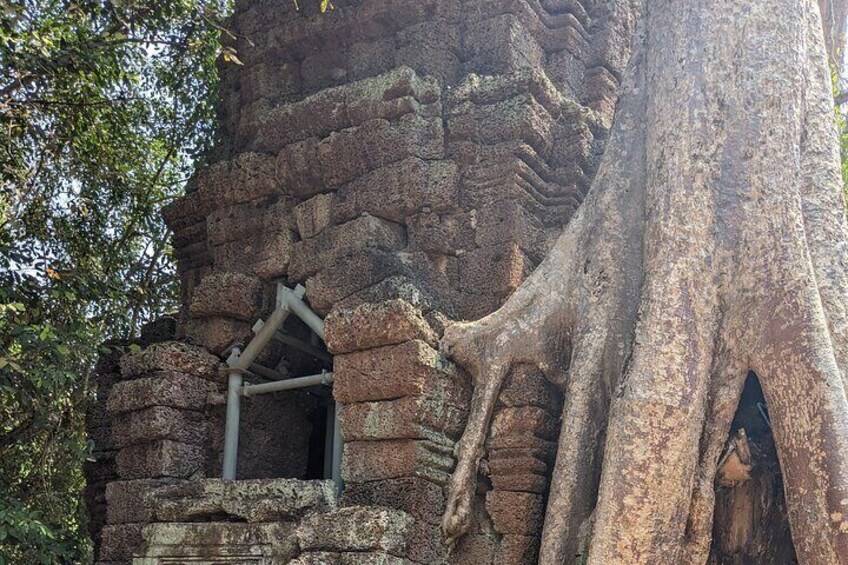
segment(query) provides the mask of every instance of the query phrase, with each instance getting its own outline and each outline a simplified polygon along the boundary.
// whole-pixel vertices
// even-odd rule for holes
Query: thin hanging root
[[[471,525],[471,504],[476,488],[476,481],[479,464],[484,452],[484,445],[495,404],[507,372],[507,365],[492,367],[491,375],[483,382],[482,387],[475,387],[472,399],[468,425],[461,439],[456,446],[457,464],[449,483],[449,494],[446,511],[442,523],[442,527],[449,553],[453,551],[460,537],[468,531]]]
[[[453,324],[447,328],[442,341],[443,351],[471,373],[474,386],[470,412],[464,434],[456,446],[457,465],[450,479],[447,506],[442,525],[446,545],[452,550],[461,536],[469,530],[471,523],[471,502],[476,490],[477,473],[498,395],[512,365],[522,363],[535,365],[550,375],[551,368],[556,366],[555,356],[562,351],[561,345],[548,339],[551,319],[558,321],[557,315],[559,310],[550,302],[550,296],[538,293],[539,285],[533,283],[546,272],[541,266],[521,290],[513,294],[501,310],[477,322]]]

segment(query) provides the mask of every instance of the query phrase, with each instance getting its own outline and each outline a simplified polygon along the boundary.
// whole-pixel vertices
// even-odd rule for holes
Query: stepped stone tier
[[[299,0],[300,12],[287,1],[239,0],[230,26],[241,65],[222,66],[220,113],[221,139],[209,162],[163,215],[171,229],[182,290],[182,308],[177,318],[147,327],[138,350],[104,357],[94,376],[99,392],[88,421],[96,453],[86,469],[92,535],[99,564],[232,563],[355,564],[535,564],[558,432],[561,399],[537,370],[516,366],[500,398],[481,471],[474,528],[451,556],[443,548],[439,525],[445,502],[444,487],[454,465],[453,449],[467,418],[471,380],[439,352],[438,343],[446,321],[478,318],[496,309],[540,261],[587,192],[610,125],[635,23],[631,5],[622,0],[334,0],[335,9],[322,15],[311,0]],[[304,285],[309,306],[325,319],[325,338],[334,376],[332,399],[310,388],[243,399],[237,481],[220,481],[226,392],[222,362],[232,344],[249,342],[253,323],[271,313],[276,282]],[[303,376],[331,368],[327,359],[274,340],[256,362],[286,376]],[[322,438],[332,417],[331,399],[341,407],[343,493],[337,495],[325,477]],[[306,326],[291,318],[286,333],[320,349]]]

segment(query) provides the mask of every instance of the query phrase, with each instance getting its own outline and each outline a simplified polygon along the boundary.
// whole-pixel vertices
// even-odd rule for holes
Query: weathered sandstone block
[[[198,375],[208,375],[215,372],[220,362],[217,358],[201,348],[178,342],[172,341],[154,344],[144,349],[124,356],[120,360],[121,374],[126,378],[135,377],[158,371],[167,371],[179,373]]]
[[[383,551],[395,555],[403,556],[409,543],[408,537],[413,533],[413,518],[402,511],[382,508],[353,506],[339,509],[323,514],[312,515],[301,521],[297,529],[297,539],[302,549],[308,551],[320,550],[329,551]]]
[[[421,340],[435,347],[438,341],[437,337],[419,310],[404,300],[394,299],[375,304],[363,304],[351,309],[337,308],[330,313],[325,320],[325,341],[330,352],[336,354],[397,344],[413,340]]]
[[[107,525],[103,527],[102,532],[99,555],[96,556],[99,562],[112,562],[125,564],[130,563],[136,550],[140,547],[143,542],[142,531],[144,524],[119,524],[117,525]]]
[[[342,407],[341,417],[346,441],[401,439],[426,439],[439,443],[452,444],[462,432],[467,415],[465,407],[452,406],[443,399],[432,395],[427,395],[374,402],[347,404]]]
[[[538,534],[527,536],[523,535],[509,534],[502,537],[500,546],[494,560],[493,565],[505,565],[528,564],[537,563],[540,543],[540,539]]]
[[[262,282],[257,278],[238,273],[220,272],[204,278],[194,291],[189,311],[193,316],[200,317],[222,316],[247,321],[253,321],[261,313],[263,298]]]
[[[508,243],[493,247],[476,249],[459,257],[459,273],[460,287],[467,290],[471,290],[484,294],[505,296],[513,292],[533,269],[534,265],[515,243]]]
[[[393,346],[336,356],[334,368],[334,396],[337,401],[345,404],[357,402],[385,400],[406,396],[420,396],[426,393],[445,399],[446,403],[456,406],[466,406],[468,397],[467,383],[457,372],[455,367],[438,352],[423,341],[416,340]]]
[[[200,410],[205,405],[207,394],[214,391],[214,385],[211,381],[193,375],[168,371],[162,371],[130,381],[126,381],[116,384],[111,391],[107,404],[109,412],[115,414],[143,409],[155,406],[166,406],[174,408]]]
[[[233,522],[208,522],[204,523],[156,523],[145,526],[142,530],[144,542],[139,551],[143,558],[134,560],[134,565],[157,565],[167,558],[168,563],[221,563],[249,563],[258,561],[264,563],[287,563],[298,553],[293,525],[289,523],[272,523],[252,524]]]
[[[496,531],[502,534],[512,534],[532,536],[540,532],[544,519],[545,505],[544,496],[532,493],[512,492],[494,490],[488,492],[486,496],[486,508],[493,521]]]
[[[449,474],[453,466],[452,447],[438,444],[425,440],[389,440],[385,441],[361,441],[345,443],[342,465],[342,475],[344,482],[359,482],[406,477],[421,477],[440,484],[446,484]]]
[[[112,428],[112,435],[115,445],[119,448],[164,439],[201,446],[205,445],[207,433],[205,419],[202,412],[193,410],[182,410],[165,406],[153,406],[138,411],[128,412],[118,417],[116,423]]]
[[[497,411],[493,417],[490,435],[494,441],[503,436],[534,437],[549,440],[556,440],[559,433],[558,421],[545,410],[531,406],[524,406],[520,407],[504,407]]]
[[[166,477],[181,478],[187,478],[204,468],[206,454],[204,448],[198,446],[166,440],[159,440],[150,443],[135,445],[121,449],[116,456],[118,474],[123,480]]]
[[[252,326],[256,319],[251,322],[215,316],[211,317],[190,319],[186,321],[184,328],[185,338],[192,343],[202,347],[213,354],[220,355],[230,346],[237,342],[245,344],[249,342],[252,337]]]
[[[165,487],[174,485],[179,479],[167,478],[165,479],[145,479],[116,481],[108,483],[105,490],[105,497],[108,502],[107,511],[107,523],[112,524],[139,523],[147,523],[154,520],[158,493]]]
[[[561,408],[561,397],[555,386],[549,382],[541,372],[536,367],[528,365],[518,365],[513,367],[500,392],[498,403],[503,406],[512,407],[532,406],[544,409],[554,416],[559,416]]]
[[[434,525],[439,525],[445,508],[445,496],[442,486],[425,479],[414,477],[400,478],[347,484],[343,493],[343,500],[346,505],[381,506],[396,508],[405,511],[415,518]]]

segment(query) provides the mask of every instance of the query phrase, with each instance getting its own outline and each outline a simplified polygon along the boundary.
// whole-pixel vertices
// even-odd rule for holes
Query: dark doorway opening
[[[329,478],[332,451],[328,447],[333,431],[332,417],[335,413],[331,386],[317,385],[293,390],[251,396],[242,401],[238,458],[238,479],[291,478],[310,480]],[[321,340],[296,316],[289,316],[276,336],[257,357],[256,364],[267,369],[266,374],[253,374],[245,378],[248,383],[258,384],[319,374],[323,371],[332,371],[332,359]],[[219,417],[223,420],[224,405]],[[223,423],[218,428],[223,429]]]

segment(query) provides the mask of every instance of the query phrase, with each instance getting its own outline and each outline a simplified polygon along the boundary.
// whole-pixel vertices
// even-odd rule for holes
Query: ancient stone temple
[[[98,401],[88,418],[96,453],[86,469],[92,535],[100,564],[230,563],[319,564],[387,563],[535,564],[559,422],[560,399],[537,371],[517,366],[500,397],[478,491],[476,528],[450,556],[444,550],[439,525],[445,502],[443,488],[454,465],[453,446],[463,429],[470,395],[470,380],[438,352],[439,337],[447,320],[478,318],[496,309],[539,262],[586,193],[612,119],[619,79],[629,56],[634,23],[630,2],[589,0],[340,0],[324,15],[309,1],[240,0],[231,25],[241,65],[224,66],[220,108],[221,139],[212,158],[164,214],[172,231],[182,290],[179,319],[151,324],[133,352],[104,357],[97,369]],[[235,480],[222,480],[228,391],[235,374],[239,420]],[[267,385],[315,375],[308,385],[284,390]],[[272,311],[306,308],[271,328]],[[251,346],[267,325],[268,342]]]

